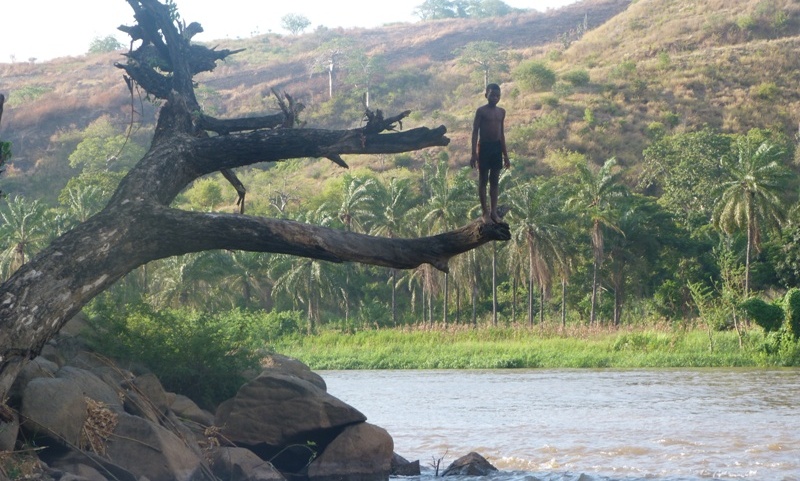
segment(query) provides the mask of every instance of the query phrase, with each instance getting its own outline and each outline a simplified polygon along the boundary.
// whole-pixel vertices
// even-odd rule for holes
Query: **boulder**
[[[344,479],[351,481],[374,481],[387,480],[391,471],[391,463],[393,455],[393,440],[386,430],[368,423],[361,423],[348,427],[327,446],[322,454],[312,462],[308,469],[308,478],[312,481],[330,481]]]
[[[158,412],[165,414],[169,408],[168,397],[159,379],[153,373],[148,373],[136,377],[134,380],[124,387],[137,392],[145,397]]]
[[[391,475],[396,476],[420,476],[421,472],[419,459],[411,462],[396,453],[394,453],[391,460]]]
[[[459,458],[449,465],[447,469],[442,474],[442,476],[486,476],[498,470],[482,456],[474,451],[468,454]]]
[[[217,411],[216,425],[220,427],[222,436],[236,444],[281,446],[290,443],[302,442],[301,438],[306,434],[339,428],[365,421],[366,417],[361,412],[330,395],[313,383],[296,377],[267,370],[253,380],[243,385],[230,403],[223,403]]]
[[[45,450],[43,457],[51,471],[57,470],[67,474],[60,477],[59,481],[68,479],[98,481],[105,481],[111,479],[117,481],[137,481],[137,477],[128,471],[91,452],[81,452],[70,450],[51,455]]]
[[[56,372],[56,377],[67,381],[76,386],[83,392],[85,396],[108,405],[111,410],[120,412],[123,410],[121,396],[119,390],[112,387],[107,383],[91,372],[86,370],[70,366],[64,366]]]
[[[9,400],[11,405],[19,405],[24,389],[31,380],[38,378],[54,378],[59,366],[53,362],[41,357],[36,357],[25,365],[20,371],[13,383],[9,393]]]
[[[261,361],[261,365],[264,371],[272,371],[297,377],[313,384],[326,392],[327,388],[325,381],[321,376],[314,372],[306,365],[300,361],[289,357],[278,354],[273,354],[265,357]]]
[[[56,440],[75,445],[79,445],[82,427],[88,416],[87,405],[84,392],[72,379],[58,378],[37,378],[32,380],[26,385],[22,395],[20,412],[24,420],[21,427],[24,431],[33,436],[44,434]]]
[[[17,437],[19,430],[19,418],[16,412],[6,406],[7,405],[0,404],[0,452],[9,451],[7,452],[14,451]]]
[[[213,453],[211,463],[211,468],[214,475],[223,480],[230,481],[285,481],[284,476],[268,462],[263,460],[251,451],[245,448],[229,447],[219,447]]]
[[[105,450],[105,458],[140,477],[144,476],[151,481],[198,481],[211,478],[205,475],[201,458],[187,446],[186,442],[177,435],[161,426],[141,418],[124,413],[118,415],[117,425],[107,440]]]
[[[204,427],[210,426],[214,424],[214,415],[207,411],[200,408],[199,406],[186,396],[178,394],[172,394],[170,408],[179,418],[188,420]]]

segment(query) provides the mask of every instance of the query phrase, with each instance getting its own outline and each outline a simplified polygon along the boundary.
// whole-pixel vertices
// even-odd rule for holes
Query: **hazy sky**
[[[126,0],[4,0],[0,13],[0,63],[10,62],[13,56],[18,63],[34,57],[40,61],[66,56],[78,56],[86,53],[92,39],[115,35],[124,45],[128,40],[127,36],[115,28],[122,24],[133,25],[132,11]],[[413,22],[418,20],[412,11],[425,0],[255,0],[176,0],[181,18],[187,22],[197,21],[203,25],[205,31],[194,39],[206,42],[227,38],[246,38],[259,33],[275,32],[285,33],[280,26],[280,19],[287,13],[304,14],[312,23],[308,31],[320,25],[328,27],[373,27],[392,22]],[[542,11],[574,3],[579,0],[504,0],[511,7],[534,9]]]

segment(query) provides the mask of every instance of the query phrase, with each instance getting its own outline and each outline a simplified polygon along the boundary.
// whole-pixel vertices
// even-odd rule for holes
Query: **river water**
[[[711,369],[649,370],[498,370],[320,371],[328,386],[328,392],[364,413],[370,422],[386,429],[394,438],[395,452],[411,461],[419,459],[423,472],[421,480],[434,479],[433,461],[440,459],[441,472],[455,459],[470,452],[479,452],[501,471],[484,479],[495,481],[576,481],[643,480],[688,481],[711,479],[775,481],[800,481],[800,370]]]

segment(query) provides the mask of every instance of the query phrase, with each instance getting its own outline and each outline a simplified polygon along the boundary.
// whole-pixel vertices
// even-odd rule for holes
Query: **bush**
[[[793,288],[788,291],[784,297],[784,304],[783,308],[785,313],[785,317],[787,332],[788,330],[796,340],[800,335],[800,289],[796,288]]]
[[[218,403],[233,396],[245,380],[243,374],[246,370],[258,368],[259,350],[264,344],[260,337],[271,329],[263,327],[269,323],[258,322],[257,316],[241,311],[218,315],[184,309],[169,309],[157,311],[145,303],[121,307],[97,301],[87,311],[93,331],[86,335],[91,345],[97,352],[119,361],[141,364],[158,376],[167,390],[184,394],[206,409],[213,409]],[[295,329],[283,325],[284,320],[280,320],[278,331]]]
[[[574,70],[566,73],[562,75],[562,79],[567,82],[577,87],[584,86],[588,85],[590,81],[590,73],[586,70],[581,69],[579,70]]]
[[[532,60],[520,63],[514,71],[512,75],[515,81],[524,89],[534,91],[545,91],[550,89],[555,83],[557,78],[555,72],[544,63],[540,61]]]
[[[784,316],[784,310],[778,305],[768,303],[759,298],[750,298],[740,304],[740,306],[754,322],[763,328],[767,332],[777,331],[782,327]]]

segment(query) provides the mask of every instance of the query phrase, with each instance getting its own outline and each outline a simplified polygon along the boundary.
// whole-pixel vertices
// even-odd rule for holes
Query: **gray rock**
[[[388,479],[391,469],[391,462],[393,455],[393,440],[386,430],[368,423],[360,423],[348,427],[326,447],[323,453],[309,466],[308,476],[311,481],[332,481],[342,479],[350,481],[379,481]]]
[[[14,451],[17,437],[19,430],[19,418],[17,414],[3,405],[0,405],[0,452],[7,451]]]
[[[87,418],[87,406],[83,390],[73,380],[62,378],[36,378],[28,383],[23,392],[20,413],[25,420],[21,427],[25,432],[33,436],[43,434],[56,440],[75,445],[79,444],[82,427]]]
[[[212,456],[211,467],[213,473],[219,478],[228,481],[285,481],[284,476],[268,462],[263,460],[251,451],[245,448],[229,447],[220,447],[214,451]]]
[[[326,392],[327,387],[323,378],[313,371],[306,365],[300,361],[289,357],[278,354],[272,354],[262,359],[261,364],[264,371],[271,371],[283,374],[294,376],[307,381],[313,384]]]
[[[472,452],[456,460],[443,472],[442,476],[486,476],[498,470],[482,456],[476,452]]]
[[[41,357],[37,357],[24,365],[12,385],[9,395],[9,399],[12,404],[19,405],[24,389],[31,380],[38,378],[54,378],[59,366],[53,362]]]
[[[186,419],[190,421],[206,427],[214,424],[214,415],[207,411],[202,409],[188,397],[179,394],[177,395],[172,395],[173,399],[170,405],[170,409],[180,418]]]
[[[107,404],[112,411],[123,411],[122,400],[120,395],[120,391],[113,388],[107,383],[91,372],[86,370],[70,366],[64,366],[55,373],[57,378],[66,380],[76,386],[88,397],[94,400]]]
[[[273,446],[279,446],[293,441],[301,434],[346,426],[365,421],[366,417],[359,411],[327,393],[314,384],[293,376],[266,371],[242,387],[230,403],[224,403],[217,412],[216,426],[220,426],[223,436],[235,443],[253,445],[264,443]]]
[[[106,445],[106,459],[133,473],[138,477],[144,476],[153,481],[196,481],[209,478],[205,476],[201,459],[179,436],[161,426],[138,417],[121,412],[118,418],[118,423]]]
[[[419,459],[411,462],[396,453],[394,453],[391,460],[391,475],[396,476],[419,476],[421,472]]]

